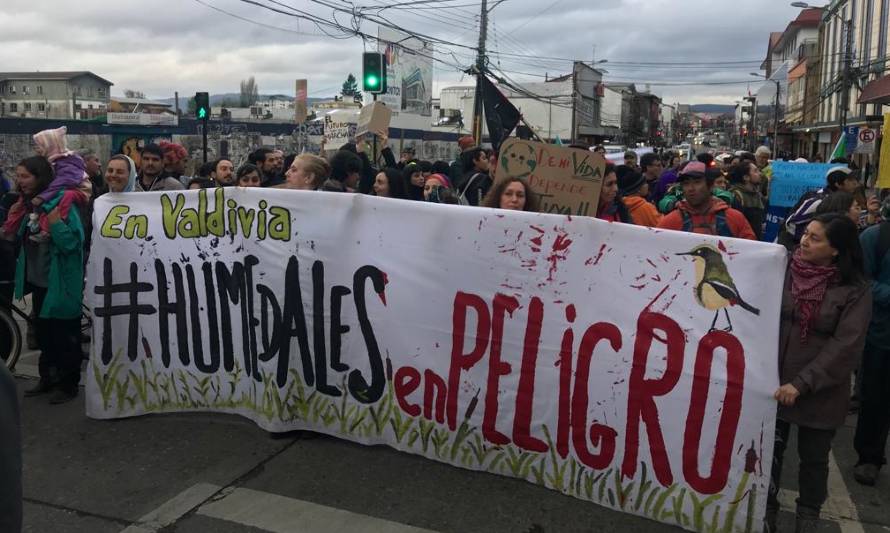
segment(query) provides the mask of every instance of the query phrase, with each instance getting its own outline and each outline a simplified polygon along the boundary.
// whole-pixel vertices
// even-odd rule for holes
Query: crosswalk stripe
[[[428,530],[301,500],[244,488],[236,488],[224,497],[204,505],[197,510],[197,514],[213,518],[229,521],[275,533],[332,533],[336,532],[363,533],[435,533]]]
[[[185,490],[139,519],[137,523],[126,528],[120,533],[153,533],[175,522],[180,518],[221,490],[219,486],[207,483],[198,483]]]

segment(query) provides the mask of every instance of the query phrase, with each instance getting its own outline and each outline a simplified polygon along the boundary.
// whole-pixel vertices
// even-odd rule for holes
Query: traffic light
[[[376,52],[365,52],[363,55],[363,70],[362,87],[365,92],[376,94],[381,94],[387,92],[386,80],[387,76],[386,69],[386,60],[384,54]]]
[[[211,110],[209,98],[209,94],[206,92],[197,92],[195,96],[195,108],[196,118],[204,120],[208,120],[211,114]]]

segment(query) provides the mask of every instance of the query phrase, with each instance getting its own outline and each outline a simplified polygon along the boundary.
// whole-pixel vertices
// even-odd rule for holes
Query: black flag
[[[501,144],[519,123],[521,116],[518,110],[486,76],[480,76],[481,82],[483,107],[490,140],[494,150],[498,151]]]

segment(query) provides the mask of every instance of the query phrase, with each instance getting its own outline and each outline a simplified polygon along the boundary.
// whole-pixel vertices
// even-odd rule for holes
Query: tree
[[[240,107],[248,107],[254,104],[258,101],[258,88],[255,79],[253,76],[240,82]]]
[[[130,89],[125,89],[124,92],[124,96],[127,98],[138,98],[143,99],[146,97],[145,96],[144,92]]]
[[[194,97],[189,97],[187,103],[187,113],[191,115],[195,113],[197,105]]]
[[[342,86],[341,95],[350,99],[354,99],[356,101],[361,102],[362,98],[361,92],[358,88],[356,78],[351,72]]]

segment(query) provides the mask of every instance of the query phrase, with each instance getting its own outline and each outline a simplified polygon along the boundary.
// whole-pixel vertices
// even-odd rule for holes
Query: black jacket
[[[487,172],[480,172],[472,171],[465,174],[458,191],[459,196],[464,196],[469,204],[473,206],[477,206],[481,205],[484,198],[490,189],[493,183],[492,179]]]

